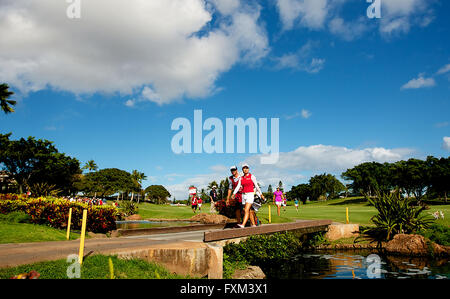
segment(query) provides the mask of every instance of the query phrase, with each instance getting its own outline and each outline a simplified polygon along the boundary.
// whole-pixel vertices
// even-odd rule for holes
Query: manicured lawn
[[[363,225],[371,225],[370,218],[376,214],[376,209],[370,205],[361,198],[349,198],[347,199],[337,199],[324,202],[311,202],[304,205],[300,204],[298,213],[292,202],[289,202],[285,212],[281,208],[281,215],[277,216],[277,211],[275,206],[271,204],[271,219],[272,223],[281,223],[293,221],[297,219],[330,219],[337,222],[346,223],[346,209],[348,206],[349,212],[349,219],[350,223],[357,223]],[[175,207],[168,205],[157,205],[146,203],[142,203],[139,207],[139,214],[144,218],[188,219],[194,215],[190,207],[186,206]],[[439,219],[436,223],[450,226],[450,205],[441,205],[437,206],[430,206],[430,209],[424,212],[430,214],[438,210],[445,214],[445,219]],[[268,223],[269,206],[265,204],[258,213],[258,216],[263,223]],[[210,204],[204,204],[202,207],[202,213],[209,213]]]
[[[113,262],[114,275],[116,279],[175,279],[190,278],[185,276],[174,275],[161,266],[138,259],[123,260],[119,259],[115,256],[94,255],[85,258],[81,267],[81,279],[110,279],[109,257]],[[59,260],[55,261],[35,263],[30,265],[25,265],[17,267],[0,269],[0,279],[7,279],[12,277],[21,273],[28,273],[32,270],[37,271],[40,275],[39,279],[68,279],[67,275],[68,267],[73,265],[65,260]]]
[[[192,210],[190,206],[181,206],[159,205],[147,203],[140,203],[139,208],[139,215],[145,219],[150,218],[173,219],[188,219],[195,215]],[[202,207],[202,211],[197,211],[197,213],[209,213],[210,205],[205,203]]]
[[[0,243],[26,243],[30,242],[53,241],[59,241],[66,240],[66,231],[49,227],[45,225],[38,225],[26,223],[14,223],[0,222]],[[71,241],[72,240],[79,238],[80,233],[75,233],[71,232],[70,237]]]

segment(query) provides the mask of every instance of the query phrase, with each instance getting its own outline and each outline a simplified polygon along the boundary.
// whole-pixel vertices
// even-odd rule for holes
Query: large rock
[[[408,234],[396,234],[394,238],[385,245],[385,249],[388,253],[404,255],[415,256],[426,256],[432,254],[438,256],[449,256],[450,251],[448,246],[443,246],[430,242],[427,243],[426,239],[422,235]]]
[[[135,215],[128,216],[124,219],[127,221],[131,221],[142,220],[142,217],[138,214],[133,214]]]
[[[246,269],[242,270],[235,270],[235,273],[232,275],[232,279],[262,279],[266,278],[266,276],[259,266],[248,266]]]
[[[328,226],[328,230],[325,236],[328,240],[332,241],[337,240],[343,238],[357,237],[358,235],[359,228],[359,224],[350,224],[332,223],[332,224]]]
[[[210,214],[202,213],[194,216],[189,219],[191,221],[198,221],[202,223],[203,224],[221,224],[226,223],[230,221],[230,219],[225,216],[216,214]]]

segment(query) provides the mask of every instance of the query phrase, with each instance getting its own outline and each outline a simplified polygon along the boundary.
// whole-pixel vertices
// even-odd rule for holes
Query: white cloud
[[[360,37],[372,27],[375,22],[367,17],[364,9],[355,21],[351,21],[345,20],[342,16],[344,9],[344,5],[350,3],[350,0],[276,0],[279,16],[283,26],[283,30],[290,30],[298,28],[306,28],[312,30],[322,30],[328,28],[330,32],[348,41],[350,41]],[[381,3],[381,17],[378,21],[380,34],[385,37],[389,37],[395,35],[408,33],[413,26],[427,27],[434,19],[433,10],[429,8],[430,4],[425,0],[383,0]]]
[[[284,30],[288,30],[293,29],[296,25],[306,27],[312,29],[321,29],[324,25],[324,23],[328,13],[327,0],[277,0],[277,6],[283,25]]]
[[[0,81],[7,82],[24,92],[36,91],[48,88],[67,91],[77,94],[90,94],[98,92],[115,93],[132,96],[125,105],[132,106],[140,101],[147,100],[161,105],[185,98],[204,98],[218,89],[215,83],[219,76],[240,62],[252,64],[266,56],[269,50],[267,34],[259,23],[260,9],[259,5],[249,5],[244,1],[221,1],[214,6],[215,1],[189,0],[159,0],[145,1],[137,0],[121,1],[99,0],[82,2],[81,19],[68,19],[66,15],[68,4],[64,1],[43,0],[37,1],[19,0],[11,1],[0,1],[0,35],[7,46],[0,47]],[[220,17],[213,19],[216,12]]]
[[[307,119],[313,114],[311,112],[305,109],[302,109],[301,114],[302,118]]]
[[[291,115],[285,116],[285,119],[289,120],[292,119],[299,117],[301,117],[305,119],[308,119],[312,114],[311,112],[305,109],[302,109],[301,112],[296,112],[295,114]]]
[[[436,85],[435,80],[432,78],[425,78],[423,74],[419,74],[418,78],[412,79],[401,87],[401,89],[416,89],[428,87],[432,87]]]
[[[343,18],[335,17],[328,24],[330,32],[341,37],[342,38],[347,41],[351,41],[360,37],[369,30],[369,26],[367,25],[365,17],[361,17],[355,21],[351,22],[346,22]]]
[[[437,73],[435,74],[440,75],[450,72],[450,64],[448,64],[439,69]]]
[[[274,58],[276,64],[275,69],[283,69],[288,68],[297,71],[302,71],[314,74],[320,72],[324,68],[326,60],[322,58],[314,57],[313,56],[314,49],[318,47],[318,42],[310,41],[303,45],[300,49],[293,53],[288,53],[283,55],[279,57]]]
[[[426,27],[431,23],[434,17],[433,15],[433,11],[428,8],[428,4],[426,0],[390,0],[381,2],[382,17],[380,20],[380,33],[385,36],[389,36],[402,33],[409,33],[411,26],[417,26]]]
[[[444,150],[450,151],[450,137],[443,137],[443,146],[442,144],[443,149],[446,149]]]

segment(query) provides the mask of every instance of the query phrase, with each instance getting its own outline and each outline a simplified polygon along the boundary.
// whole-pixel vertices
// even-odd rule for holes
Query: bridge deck
[[[310,233],[322,231],[326,231],[328,226],[332,223],[332,220],[300,220],[291,223],[271,224],[265,224],[261,226],[253,227],[239,228],[229,229],[215,230],[209,231],[204,233],[204,242],[209,242],[250,236],[252,235],[265,234],[294,230],[299,230],[305,233]]]

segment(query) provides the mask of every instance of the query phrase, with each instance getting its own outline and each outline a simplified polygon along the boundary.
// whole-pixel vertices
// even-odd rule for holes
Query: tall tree
[[[14,110],[11,106],[15,106],[17,102],[9,99],[14,93],[15,92],[9,91],[9,87],[7,84],[3,83],[4,84],[0,84],[0,107],[2,111],[6,114],[14,112]]]
[[[90,160],[88,161],[87,161],[85,165],[84,165],[82,169],[84,170],[88,170],[89,172],[94,171],[95,171],[99,168],[98,167],[94,160]]]
[[[347,181],[353,181],[349,186],[355,191],[357,191],[367,197],[375,196],[376,192],[381,192],[385,193],[389,192],[392,188],[393,182],[391,175],[391,165],[387,163],[383,164],[376,162],[366,162],[349,169],[342,173],[342,178]]]
[[[68,192],[72,189],[72,185],[77,175],[81,173],[78,160],[74,158],[69,157],[58,151],[51,141],[45,140],[36,140],[34,137],[22,138],[18,140],[10,140],[11,133],[6,135],[0,134],[0,165],[5,170],[10,173],[18,185],[20,194],[24,192],[26,187],[35,184],[46,183],[50,185],[55,185],[56,188]]]
[[[340,192],[345,190],[345,186],[334,176],[330,174],[321,174],[310,178],[309,184],[310,186],[310,196],[312,200],[317,200],[321,197],[326,197],[326,199],[331,199],[336,197]]]
[[[80,182],[75,185],[82,191],[86,194],[93,194],[97,193],[101,195],[101,197],[108,196],[112,195],[116,193],[127,193],[135,187],[134,183],[131,177],[131,174],[123,170],[118,169],[114,168],[108,169],[103,169],[96,172],[91,172],[86,174]]]
[[[309,184],[300,184],[296,186],[293,186],[289,192],[287,192],[287,195],[289,198],[298,199],[304,203],[306,203],[307,199],[311,196],[311,189]]]
[[[132,190],[132,196],[131,201],[133,201],[134,197],[134,191],[139,192],[142,188],[142,182],[148,177],[142,172],[137,171],[139,170],[133,170],[131,174],[131,176],[135,185],[136,188]]]
[[[167,200],[171,195],[164,186],[160,185],[151,185],[145,189],[146,194],[150,201],[159,204],[167,202]]]

